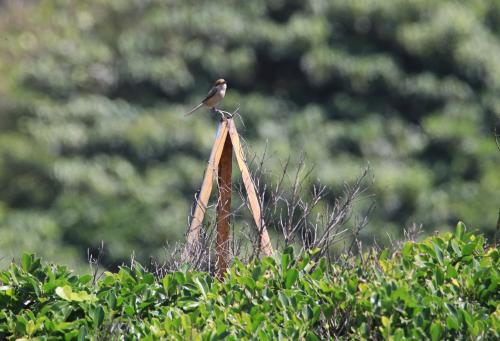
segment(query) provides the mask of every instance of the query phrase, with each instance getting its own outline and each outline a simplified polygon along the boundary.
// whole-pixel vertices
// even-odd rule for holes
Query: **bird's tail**
[[[189,112],[185,113],[185,116],[189,115],[193,113],[201,107],[203,106],[203,103],[201,103],[195,107],[191,110]]]

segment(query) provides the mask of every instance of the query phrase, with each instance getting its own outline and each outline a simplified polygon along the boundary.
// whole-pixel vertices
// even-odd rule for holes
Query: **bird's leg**
[[[225,120],[226,119],[234,117],[232,116],[234,115],[226,111],[221,110],[214,107],[214,108],[211,109],[216,113],[217,113],[221,116],[221,120]]]
[[[212,110],[215,113],[219,115],[220,115],[220,120],[222,121],[226,119],[225,114],[224,116],[224,111],[221,110],[216,108],[217,107],[213,107]]]
[[[227,118],[232,118],[233,116],[233,114],[228,112],[229,111],[218,110]]]

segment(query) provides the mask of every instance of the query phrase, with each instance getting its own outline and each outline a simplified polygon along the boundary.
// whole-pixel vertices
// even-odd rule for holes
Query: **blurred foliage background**
[[[163,254],[164,245],[183,239],[194,191],[199,187],[216,129],[216,119],[205,110],[187,118],[182,114],[202,99],[215,79],[224,77],[230,85],[223,107],[230,111],[240,104],[245,126],[239,125],[252,153],[261,155],[267,143],[270,167],[278,169],[281,161],[304,150],[308,164],[314,165],[313,176],[337,192],[369,163],[375,179],[371,189],[377,206],[362,237],[367,241],[390,234],[397,238],[411,222],[421,223],[428,233],[453,226],[459,218],[492,237],[499,208],[500,178],[500,153],[496,148],[492,132],[500,117],[500,1],[363,0],[343,1],[254,0],[246,1],[49,0],[45,1],[0,1],[0,256],[17,257],[24,251],[35,251],[49,259],[80,267],[86,260],[86,249],[105,241],[107,262],[111,266],[129,258],[133,251],[139,260]]]

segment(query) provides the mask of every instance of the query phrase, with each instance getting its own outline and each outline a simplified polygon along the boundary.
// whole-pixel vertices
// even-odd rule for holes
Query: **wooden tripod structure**
[[[218,197],[216,213],[217,217],[216,256],[216,276],[221,279],[228,266],[229,251],[230,219],[232,185],[231,181],[233,149],[241,173],[247,195],[248,201],[260,239],[261,251],[267,256],[273,255],[273,248],[263,218],[255,186],[248,169],[236,126],[232,118],[223,118],[219,123],[216,137],[204,176],[202,186],[196,201],[196,205],[187,234],[187,241],[183,256],[183,261],[193,261],[193,253],[200,245],[199,237],[204,216],[212,189],[214,173],[218,176],[219,197]]]

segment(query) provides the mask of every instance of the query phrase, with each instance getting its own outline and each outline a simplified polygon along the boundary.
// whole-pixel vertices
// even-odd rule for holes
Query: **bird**
[[[218,79],[214,84],[203,101],[184,115],[190,115],[203,106],[214,109],[222,100],[225,96],[225,94],[227,87],[227,82],[223,79]]]

